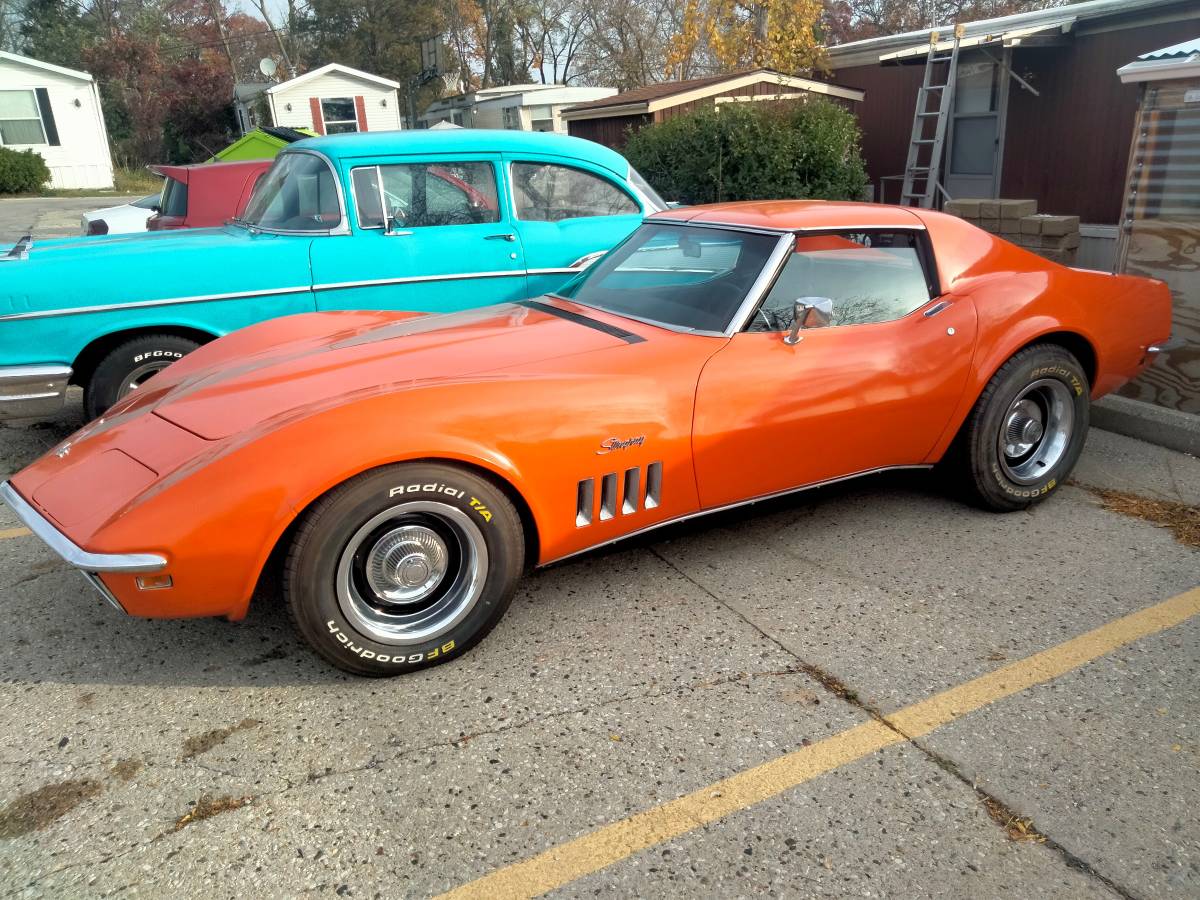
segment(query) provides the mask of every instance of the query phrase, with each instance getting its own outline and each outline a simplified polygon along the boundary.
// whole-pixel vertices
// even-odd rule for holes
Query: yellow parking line
[[[0,540],[23,537],[31,534],[31,531],[27,528],[19,527],[8,529],[0,530]]]
[[[905,740],[898,732],[873,720],[717,782],[692,793],[563,843],[527,860],[504,867],[440,896],[440,900],[532,898],[595,872],[647,848],[672,839],[715,820],[778,795],[813,778]],[[1053,679],[1139,639],[1173,627],[1200,613],[1200,587],[1116,620],[1087,633],[904,708],[886,718],[908,736],[920,736],[1005,697]]]

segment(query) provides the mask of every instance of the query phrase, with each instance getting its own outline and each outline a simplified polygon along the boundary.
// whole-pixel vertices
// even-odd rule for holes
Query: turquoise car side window
[[[359,224],[363,228],[381,228],[391,216],[396,227],[405,229],[460,224],[492,223],[500,220],[497,183],[493,164],[486,162],[464,162],[412,163],[355,168],[351,173]]]
[[[631,197],[616,185],[597,175],[567,166],[549,163],[516,162],[511,165],[514,199],[517,218],[526,221],[545,221],[554,222],[575,218],[637,214],[642,210]]]

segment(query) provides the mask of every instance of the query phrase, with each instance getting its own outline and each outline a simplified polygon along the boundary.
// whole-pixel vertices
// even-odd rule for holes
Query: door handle
[[[513,233],[503,233],[501,234],[497,234],[489,235],[484,238],[487,240],[503,240],[509,242],[516,242],[516,235]]]

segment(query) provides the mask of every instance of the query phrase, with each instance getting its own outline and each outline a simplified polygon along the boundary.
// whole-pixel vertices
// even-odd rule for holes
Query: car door
[[[530,296],[552,292],[588,264],[628,236],[643,220],[643,208],[631,191],[610,172],[578,162],[528,156],[506,156],[516,228],[525,250]]]
[[[747,324],[708,362],[698,382],[693,445],[701,505],[710,508],[881,468],[922,464],[947,425],[965,387],[975,341],[976,315],[970,299],[939,295],[926,233],[916,230],[876,230],[801,236],[773,287]],[[796,343],[784,341],[792,334],[797,299],[819,307],[831,300],[829,325],[795,330]]]
[[[379,164],[347,162],[344,176],[350,187],[351,235],[315,241],[311,257],[318,309],[393,309],[446,312],[527,297],[522,245],[509,216],[499,176],[499,157],[473,155],[403,158]]]

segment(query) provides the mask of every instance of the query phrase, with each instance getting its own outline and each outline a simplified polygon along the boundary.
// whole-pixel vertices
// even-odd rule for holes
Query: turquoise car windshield
[[[297,232],[322,232],[331,230],[341,223],[341,208],[332,170],[325,160],[310,153],[291,152],[282,154],[256,187],[243,217],[245,223],[265,230]]]
[[[647,223],[607,256],[559,290],[556,294],[584,305],[641,320],[690,331],[723,332],[728,327],[777,243],[776,236],[711,228]]]

